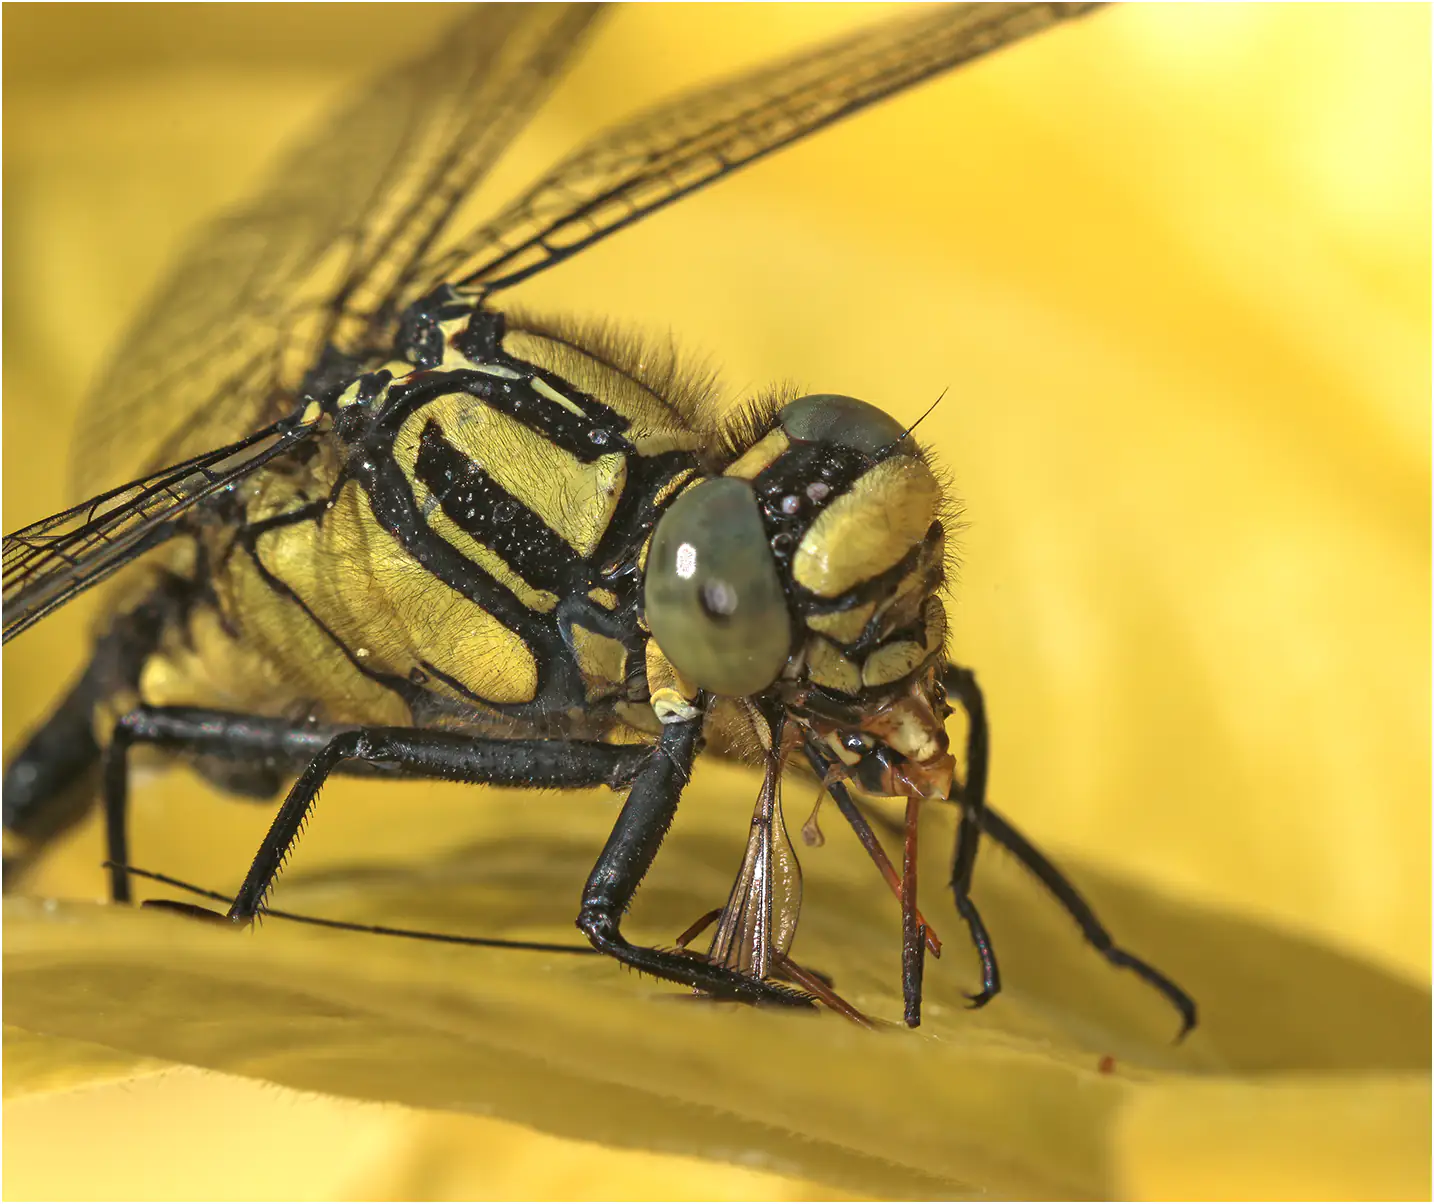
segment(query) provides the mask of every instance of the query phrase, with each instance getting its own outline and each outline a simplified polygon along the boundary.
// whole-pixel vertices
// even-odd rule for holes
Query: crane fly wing
[[[771,974],[774,955],[787,953],[795,933],[801,905],[802,883],[801,870],[785,827],[780,795],[780,768],[770,766],[753,812],[743,860],[727,902],[719,918],[708,954],[709,960],[761,980]]]
[[[796,931],[802,903],[802,870],[787,830],[779,791],[776,801],[772,838],[772,898],[772,948],[783,954],[789,953]]]
[[[427,263],[423,273],[431,286],[444,282],[487,295],[511,286],[571,256],[596,241],[759,158],[908,87],[1091,8],[1096,5],[975,3],[930,7],[835,40],[815,50],[688,93],[601,134],[562,161],[502,213]]]
[[[261,193],[197,231],[97,381],[78,431],[71,478],[86,492],[97,476],[117,479],[183,460],[277,419],[292,407],[298,384],[330,340],[350,354],[374,342],[418,263],[464,197],[473,190],[558,77],[596,15],[596,5],[475,5],[428,52],[384,74],[280,160]]]
[[[288,418],[241,440],[160,470],[3,537],[3,638],[4,642],[175,533],[177,520],[195,504],[229,487],[312,435],[315,424]]]

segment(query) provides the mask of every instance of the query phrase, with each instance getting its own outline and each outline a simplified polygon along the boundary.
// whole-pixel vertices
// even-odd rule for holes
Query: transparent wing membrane
[[[452,220],[563,74],[601,8],[577,3],[468,6],[432,50],[383,74],[280,160],[261,193],[199,231],[102,376],[82,420],[75,456],[76,483],[136,478],[3,538],[4,641],[177,535],[159,568],[165,586],[128,613],[117,598],[90,667],[5,770],[6,830],[28,860],[84,813],[76,782],[100,771],[112,899],[127,902],[131,872],[128,854],[128,748],[146,745],[189,760],[219,787],[261,797],[295,775],[239,890],[222,916],[193,904],[167,904],[185,914],[247,925],[257,918],[331,774],[563,789],[606,786],[628,795],[584,890],[578,925],[596,949],[632,967],[716,998],[794,1007],[821,1001],[861,1025],[870,1021],[790,954],[802,907],[802,872],[782,814],[782,765],[803,755],[901,902],[906,1023],[919,1024],[924,951],[942,948],[917,908],[917,819],[922,798],[960,804],[950,886],[981,963],[980,1007],[1001,991],[998,961],[970,888],[980,838],[1006,847],[1056,897],[1097,952],[1160,992],[1193,1027],[1195,1001],[1156,969],[1120,948],[1059,869],[986,804],[990,730],[974,673],[944,659],[938,581],[921,557],[939,546],[942,486],[918,458],[893,454],[905,428],[854,398],[810,396],[765,419],[727,440],[726,454],[769,448],[761,487],[727,468],[748,515],[804,514],[791,528],[755,516],[753,543],[773,604],[695,534],[679,548],[677,573],[725,633],[710,662],[756,656],[757,675],[725,679],[691,651],[693,627],[662,631],[654,567],[677,511],[712,485],[709,431],[662,366],[629,368],[605,340],[510,324],[486,300],[732,172],[915,84],[1094,8],[1092,4],[929,5],[662,104],[583,143],[493,218],[455,235]],[[703,916],[668,950],[631,945],[618,929],[675,814],[718,704],[742,707],[767,768],[726,905]],[[847,785],[908,799],[899,875]],[[177,668],[171,706],[145,676],[202,619],[220,624],[224,641],[191,640],[199,669]],[[821,552],[852,537],[849,577],[808,577],[792,566],[793,530]],[[563,947],[292,917],[329,926],[450,943],[559,950]],[[678,714],[663,713],[653,651],[684,688]],[[968,721],[962,782],[944,725],[959,704]],[[776,634],[771,659],[750,651],[755,623]],[[708,586],[742,597],[744,625]],[[852,498],[861,503],[830,530],[819,526]],[[716,921],[705,957],[686,946]],[[815,650],[844,672],[824,677]]]
[[[197,503],[227,488],[310,436],[314,426],[286,419],[231,445],[208,452],[127,484],[6,536],[3,542],[3,641],[12,638],[58,607],[174,534],[176,521]]]
[[[466,12],[432,51],[389,71],[280,160],[259,196],[198,230],[96,384],[77,433],[72,478],[79,485],[146,472],[229,441],[288,412],[300,381],[327,345],[356,358],[383,350],[397,312],[441,282],[488,294],[512,286],[708,183],[894,93],[1086,10],[1090,5],[970,4],[926,8],[667,103],[594,139],[565,159],[494,219],[445,245],[448,223],[562,74],[599,11],[591,5],[483,5]]]
[[[780,770],[774,762],[769,768],[753,812],[742,863],[725,907],[721,912],[708,954],[710,961],[758,978],[768,978],[776,958],[788,952],[797,927],[802,897],[802,877],[797,857],[788,837],[781,807]]]
[[[285,154],[257,198],[210,223],[194,237],[97,384],[80,426],[74,458],[74,480],[140,479],[6,537],[4,561],[5,638],[12,636],[158,541],[179,515],[276,453],[252,457],[234,476],[211,470],[293,410],[301,383],[330,349],[355,362],[386,354],[398,312],[439,283],[453,281],[482,294],[510,287],[674,200],[886,96],[1092,7],[1088,5],[972,4],[923,8],[799,56],[683,96],[601,135],[561,162],[497,218],[441,250],[446,225],[558,79],[599,11],[596,5],[479,5],[466,12],[433,50],[384,74],[311,137]]]
[[[78,428],[72,478],[82,489],[98,479],[120,480],[228,442],[287,413],[299,382],[327,341],[340,338],[344,351],[362,350],[382,340],[384,323],[457,202],[471,191],[542,100],[598,11],[594,5],[475,5],[427,53],[386,73],[279,161],[259,195],[197,231],[97,382]]]
[[[488,294],[513,286],[620,229],[747,164],[908,87],[1097,6],[1082,4],[974,4],[926,6],[910,14],[851,34],[812,51],[681,96],[600,135],[561,162],[504,211],[425,265],[422,274],[430,283],[453,282],[460,288]]]

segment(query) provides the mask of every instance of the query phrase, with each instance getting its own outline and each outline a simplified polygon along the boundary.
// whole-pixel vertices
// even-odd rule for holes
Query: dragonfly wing
[[[177,521],[196,504],[229,487],[307,439],[315,429],[313,423],[287,419],[237,442],[160,470],[3,537],[3,638],[5,642],[138,556],[177,534]]]
[[[198,230],[98,380],[79,427],[71,477],[86,492],[96,478],[120,479],[189,457],[276,420],[291,408],[299,383],[330,340],[352,354],[373,343],[432,242],[558,78],[596,15],[595,5],[474,5],[433,49],[382,76],[282,158],[258,196]]]
[[[1097,6],[1086,4],[973,4],[922,7],[909,15],[854,33],[797,57],[780,61],[677,98],[599,135],[557,165],[502,213],[430,260],[422,271],[432,286],[445,281],[484,295],[503,290],[579,252],[583,248],[745,165],[906,88]]]

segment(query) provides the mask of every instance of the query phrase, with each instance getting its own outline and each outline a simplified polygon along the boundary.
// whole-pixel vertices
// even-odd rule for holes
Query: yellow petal
[[[1134,983],[1105,969],[1021,875],[983,858],[976,885],[1003,954],[1008,994],[976,1018],[959,1009],[972,967],[947,904],[935,837],[924,902],[951,950],[927,975],[934,1007],[921,1034],[853,1034],[834,1022],[698,1009],[604,963],[504,962],[465,952],[398,951],[268,926],[251,939],[94,910],[7,915],[6,1019],[34,1034],[7,1070],[23,1087],[169,1056],[376,1099],[435,1100],[453,1067],[498,1067],[444,1096],[445,1122],[414,1111],[410,1154],[452,1146],[472,1107],[582,1138],[754,1161],[880,1194],[943,1194],[976,1184],[1005,1194],[1427,1196],[1429,1026],[1429,248],[1428,9],[1415,6],[1230,6],[1117,8],[884,106],[673,209],[531,284],[523,300],[546,310],[608,314],[711,352],[733,382],[787,380],[866,397],[910,421],[945,387],[952,392],[921,430],[965,504],[951,646],[982,673],[995,723],[994,797],[1067,865],[1129,944],[1188,982],[1206,1018],[1187,1048],[1168,1049],[1169,1016]],[[7,11],[5,525],[70,503],[53,449],[98,361],[195,220],[244,192],[264,161],[353,76],[429,39],[420,17],[374,9],[286,13],[288,37],[219,9],[96,10],[80,30],[45,8]],[[333,790],[276,902],[469,931],[563,934],[614,802]],[[493,196],[521,185],[593,125],[683,84],[853,20],[829,6],[710,12],[649,7],[621,14],[493,183]],[[894,905],[836,836],[810,857],[801,951],[873,1010],[895,1015]],[[136,790],[141,862],[232,887],[273,810],[218,804],[179,774]],[[714,826],[669,842],[632,921],[649,940],[668,940],[729,885],[752,783],[726,779],[686,801],[679,824],[711,811]],[[5,649],[6,747],[52,702],[86,646],[80,607]],[[159,1147],[135,1143],[105,1181],[114,1193],[148,1197],[163,1155],[223,1109],[177,1106]],[[91,827],[44,869],[44,890],[92,897],[100,848]],[[600,1082],[622,1106],[574,1117],[565,1091]],[[467,845],[483,886],[424,876]],[[269,1005],[267,1022],[237,1014],[234,991]],[[117,985],[152,1004],[134,1016],[103,990]],[[72,1152],[76,1123],[54,1113],[57,1150]],[[335,1057],[330,1017],[363,1039]],[[231,1115],[283,1117],[236,1092]],[[481,1194],[482,1166],[451,1193]],[[54,1195],[74,1158],[50,1163]]]

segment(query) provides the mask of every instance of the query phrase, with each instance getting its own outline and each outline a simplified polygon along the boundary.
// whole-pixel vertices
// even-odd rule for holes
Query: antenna
[[[889,454],[902,442],[908,438],[916,429],[939,405],[949,391],[949,386],[942,390],[940,394],[912,424],[904,430],[902,434],[882,451],[882,456]]]

